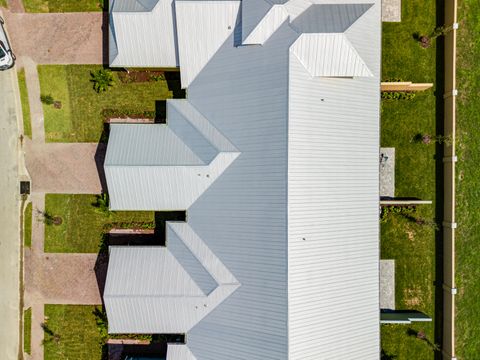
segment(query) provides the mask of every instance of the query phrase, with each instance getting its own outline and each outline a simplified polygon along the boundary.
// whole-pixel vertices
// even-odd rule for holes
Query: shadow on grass
[[[437,231],[436,235],[435,258],[436,256],[435,293],[435,325],[433,342],[442,347],[443,321],[443,231]],[[435,94],[436,100],[436,132],[438,136],[444,134],[444,102],[443,95],[445,90],[444,87],[444,39],[441,35],[436,42],[436,90]],[[443,219],[444,201],[443,145],[437,143],[436,146],[435,171],[436,175],[436,192],[435,215],[435,219]],[[444,25],[444,0],[436,0],[436,25],[440,26]],[[442,360],[442,353],[439,351],[435,351],[435,359]]]

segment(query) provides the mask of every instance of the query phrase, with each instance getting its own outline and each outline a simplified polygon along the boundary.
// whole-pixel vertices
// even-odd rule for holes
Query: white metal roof
[[[236,151],[237,157],[188,207],[188,223],[168,224],[167,247],[187,272],[198,273],[197,277],[191,276],[204,293],[215,294],[214,284],[229,283],[229,276],[236,278],[237,288],[222,294],[222,302],[201,319],[192,316],[190,320],[196,324],[188,331],[186,346],[197,360],[280,360],[282,359],[379,359],[379,287],[378,180],[380,49],[380,0],[371,6],[350,8],[338,14],[349,18],[337,20],[343,29],[351,15],[363,11],[342,34],[373,76],[328,77],[312,75],[296,54],[295,44],[302,38],[298,28],[287,21],[279,24],[261,46],[237,46],[236,33],[231,34],[190,82],[187,99],[168,113],[167,126],[205,163],[212,157],[212,147],[220,149],[218,138]],[[276,2],[247,0],[242,2],[242,27],[248,15],[258,24]],[[192,259],[178,241],[179,237],[191,252],[190,237],[198,246],[196,260]],[[215,135],[196,124],[193,134],[190,127],[174,128],[185,122],[194,124],[197,116]],[[200,17],[203,1],[188,1]],[[181,106],[194,109],[196,116],[187,115]],[[154,307],[139,311],[156,314]],[[199,266],[198,261],[206,268],[211,280]],[[316,0],[318,4],[327,5],[333,2]],[[197,137],[199,132],[210,145]],[[315,16],[321,17],[323,12],[315,10]]]
[[[186,333],[234,292],[240,285],[236,279],[217,257],[208,248],[200,237],[185,223],[178,224],[172,223],[168,225],[168,234],[174,233],[184,244],[184,252],[189,252],[200,264],[193,269],[198,270],[201,266],[216,280],[216,287],[207,293],[203,292],[198,285],[198,274],[189,275],[190,267],[184,268],[171,253],[168,247],[127,247],[111,246],[110,250],[108,270],[104,293],[104,300],[109,320],[109,333]]]
[[[363,60],[344,34],[332,33],[327,34],[302,34],[292,47],[291,51],[310,74],[312,76],[335,77],[368,77],[373,76]]]
[[[109,26],[109,62],[111,67],[175,67],[179,66],[177,51],[175,23],[173,11],[174,0],[158,0],[154,1],[140,0],[111,0],[111,6]]]
[[[104,166],[106,180],[110,197],[110,209],[115,210],[182,210],[190,207],[196,200],[231,164],[240,155],[237,149],[225,138],[190,104],[184,100],[172,100],[167,103],[167,111],[169,115],[169,126],[161,124],[111,124],[109,140]]]
[[[169,344],[168,347],[167,352],[167,356],[166,360],[198,360],[193,355],[187,345],[183,344]]]
[[[176,2],[176,15],[182,88],[187,88],[202,69],[233,32],[237,24],[238,12],[240,5],[240,1],[188,1],[185,0]]]

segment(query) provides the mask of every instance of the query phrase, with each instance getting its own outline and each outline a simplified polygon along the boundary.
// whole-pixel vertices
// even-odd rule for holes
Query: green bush
[[[46,95],[43,95],[43,93],[40,97],[41,102],[47,105],[52,105],[54,103],[54,99],[50,94]]]
[[[411,92],[391,91],[386,91],[381,93],[381,98],[387,100],[410,100],[414,99],[416,95],[415,92]]]
[[[94,72],[93,71],[90,73],[92,78],[91,81],[93,82],[93,86],[94,90],[98,93],[103,91],[107,91],[114,83],[114,79],[113,74],[110,70],[102,69],[99,70]]]
[[[128,109],[114,109],[108,108],[102,110],[102,115],[104,118],[104,120],[115,118],[127,118],[127,117],[135,119],[154,119],[156,115],[155,111],[130,110]]]
[[[151,75],[149,79],[151,80],[149,81],[155,81],[153,82],[161,81],[165,80],[165,76],[164,74],[160,74],[158,75]]]
[[[96,319],[97,328],[101,337],[103,342],[105,342],[109,339],[122,339],[139,340],[143,340],[152,341],[152,334],[108,334],[108,319],[105,310],[96,307],[93,313]]]

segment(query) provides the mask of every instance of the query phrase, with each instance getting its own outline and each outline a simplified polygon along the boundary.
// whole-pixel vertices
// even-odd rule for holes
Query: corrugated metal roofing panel
[[[110,9],[116,12],[146,12],[150,11],[155,7],[159,0],[110,0],[110,5],[109,9]]]
[[[195,165],[201,166],[205,164],[170,128],[162,124],[111,124],[109,140],[105,161],[105,166],[127,166],[131,165],[140,166]]]
[[[110,28],[114,30],[110,32],[110,47],[116,44],[116,50],[109,54],[111,67],[176,67],[179,65],[177,57],[177,49],[173,8],[173,0],[158,0],[156,6],[150,11],[140,12],[136,10],[135,12],[124,12],[122,7],[122,11],[116,11],[114,7],[110,14]],[[116,3],[121,3],[117,0]]]
[[[151,247],[136,246],[132,247],[124,246],[111,246],[109,249],[110,254],[109,259],[109,269],[106,280],[104,294],[105,298],[116,297],[150,297],[173,296],[203,296],[204,294],[191,277],[166,247]]]
[[[358,29],[369,45],[362,50],[369,55],[369,66],[374,70],[371,78],[338,79],[312,78],[295,56],[295,43],[290,60],[288,210],[289,214],[288,269],[289,349],[290,359],[352,358],[379,359],[379,229],[378,216],[379,199],[378,172],[379,120],[380,28],[370,30]],[[379,20],[380,3],[373,7],[367,23],[373,23]]]
[[[190,238],[184,239],[177,233],[181,239],[206,270],[215,272],[210,274],[220,280],[224,279],[233,280],[227,283],[219,281],[218,286],[206,295],[198,286],[167,248],[157,247],[110,247],[109,265],[104,293],[104,300],[109,322],[109,333],[184,333],[188,331],[233,293],[240,285],[226,267],[219,267],[219,261],[198,236],[190,229],[189,225],[184,224],[181,231]]]
[[[312,76],[335,77],[368,77],[373,76],[367,66],[358,53],[348,40],[344,34],[328,33],[330,34],[302,34],[292,47],[291,51],[310,74]]]
[[[116,165],[104,167],[108,190],[110,197],[110,210],[184,210],[189,208],[198,198],[223,172],[237,157],[239,153],[219,153],[210,164],[203,166],[130,166]]]
[[[224,301],[200,321],[187,335],[187,346],[198,360],[216,360],[345,359],[379,359],[378,262],[378,140],[380,53],[380,1],[348,29],[347,36],[371,71],[374,77],[346,79],[313,78],[288,50],[299,36],[288,24],[282,24],[264,45],[234,47],[232,34],[198,74],[189,87],[189,103],[242,153],[238,158],[189,208],[189,225],[231,273],[243,285],[234,292],[219,295]],[[142,305],[156,317],[155,311],[146,303],[117,306],[125,310]],[[187,308],[191,305],[177,303],[168,304]]]
[[[243,42],[244,45],[253,44],[262,44],[269,39],[272,34],[276,31],[281,24],[288,20],[289,15],[284,6],[280,5],[274,5],[260,22]]]
[[[181,82],[183,88],[187,88],[206,64],[234,31],[238,21],[240,1],[178,1],[176,4],[176,13],[178,40],[178,44],[181,72]]]
[[[287,246],[287,183],[288,65],[288,49],[299,35],[284,23],[263,46],[246,46],[234,47],[227,41],[189,87],[189,101],[227,138],[241,151],[241,155],[197,201],[188,211],[188,222],[242,285],[239,289],[191,330],[187,336],[187,344],[197,359],[206,360],[230,359],[235,360],[279,360],[288,358],[286,250]]]
[[[246,39],[258,24],[261,20],[269,11],[273,4],[267,0],[241,0],[241,6],[242,6],[241,10],[242,16],[241,23],[242,43]]]
[[[166,360],[197,360],[195,356],[194,357],[187,345],[183,344],[168,344],[167,351],[167,356]]]
[[[167,224],[167,246],[169,250],[175,257],[182,266],[182,267],[186,269],[195,282],[202,290],[205,295],[209,294],[219,285],[212,276],[197,258],[193,254],[182,240],[178,234],[170,230],[170,226]]]
[[[374,4],[370,3],[365,4],[359,3],[351,3],[349,4],[343,3],[337,4],[315,4],[309,7],[302,13],[297,16],[292,22],[292,26],[300,33],[342,33],[345,31],[361,17]]]

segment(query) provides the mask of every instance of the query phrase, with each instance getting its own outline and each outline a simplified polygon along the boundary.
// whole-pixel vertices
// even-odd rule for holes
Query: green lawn
[[[29,247],[31,247],[32,237],[32,202],[28,203],[24,211],[24,230],[23,234],[24,238],[24,246]]]
[[[26,84],[25,73],[24,68],[18,72],[18,79],[20,94],[22,108],[23,118],[23,132],[25,136],[32,137],[31,119],[27,88]]]
[[[103,0],[23,0],[24,7],[27,12],[45,13],[66,12],[79,12],[98,11],[102,11],[102,9],[104,2]],[[106,0],[105,3],[109,3]]]
[[[96,142],[100,140],[104,128],[102,110],[107,109],[142,112],[147,111],[155,111],[155,101],[168,99],[172,97],[172,91],[170,91],[166,80],[142,82],[122,83],[118,77],[118,72],[114,72],[114,86],[105,92],[97,93],[93,90],[90,73],[103,67],[95,65],[43,65],[38,67],[42,95],[50,95],[56,100],[60,101],[62,105],[61,109],[57,109],[52,105],[43,105],[44,111],[46,137],[47,141],[60,142]]]
[[[417,212],[412,216],[432,221],[435,217],[436,184],[435,179],[435,145],[426,145],[411,140],[418,133],[434,135],[436,131],[436,99],[434,95],[435,88],[419,94],[412,100],[382,101],[381,126],[381,146],[396,148],[396,197],[416,197],[428,200],[433,200],[434,204],[417,207]],[[435,226],[420,225],[399,214],[391,214],[386,223],[381,225],[381,259],[396,259],[396,308],[419,310],[434,318],[435,314],[435,255],[436,235]],[[414,33],[429,34],[435,27],[435,0],[402,1],[402,23],[383,23],[382,79],[399,79],[406,81],[435,83],[436,68],[435,64],[436,48],[435,41],[429,49],[423,49],[414,39]],[[408,330],[423,331],[430,342],[435,342],[435,323],[418,323],[411,326],[381,325],[382,347],[386,354],[397,356],[396,359],[433,359],[435,355],[428,343],[408,334]]]
[[[23,339],[24,343],[24,351],[28,354],[32,353],[31,352],[31,330],[32,312],[31,308],[27,308],[29,309],[24,310],[24,321],[23,325],[24,335]]]
[[[53,194],[46,194],[45,203],[46,213],[54,217],[59,215],[63,222],[59,225],[45,225],[45,252],[89,253],[97,253],[102,242],[102,236],[109,224],[117,223],[117,226],[127,227],[133,223],[137,224],[141,223],[148,227],[154,227],[154,212],[110,212],[106,213],[101,211],[96,207],[92,205],[96,203],[96,195],[75,195]]]
[[[458,226],[456,238],[456,284],[459,291],[456,304],[456,355],[462,360],[475,359],[479,357],[480,342],[480,303],[479,299],[480,287],[480,220],[480,99],[480,41],[478,35],[480,31],[480,2],[476,0],[460,0],[458,16],[460,25],[457,42],[457,86],[459,90],[457,114],[457,153],[459,161],[457,167],[457,220]]]
[[[0,7],[4,7],[7,8],[7,1],[5,0],[0,0]]]
[[[103,343],[99,330],[97,328],[96,319],[94,314],[95,306],[83,305],[51,305],[45,304],[45,325],[44,360],[65,360],[69,359],[82,360],[101,360]]]

